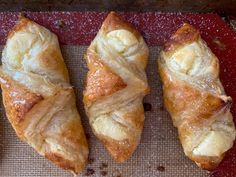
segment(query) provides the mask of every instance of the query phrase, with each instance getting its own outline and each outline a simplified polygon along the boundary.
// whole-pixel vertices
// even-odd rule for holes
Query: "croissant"
[[[139,32],[132,26],[119,17],[115,12],[111,12],[104,21],[97,35],[88,48],[85,56],[89,71],[87,74],[86,86],[83,99],[86,111],[89,121],[94,133],[105,146],[115,160],[119,162],[123,162],[129,158],[135,150],[140,140],[144,122],[144,111],[142,102],[143,98],[149,91],[149,89],[145,72],[149,52],[147,46]]]
[[[201,38],[198,30],[188,24],[184,24],[165,44],[158,61],[158,66],[160,75],[163,85],[164,102],[165,106],[172,118],[174,126],[178,128],[179,137],[183,147],[184,153],[200,167],[207,170],[211,170],[217,167],[223,158],[226,151],[232,147],[236,134],[232,116],[230,110],[232,99],[224,93],[224,89],[219,79],[219,62],[217,58],[207,46],[207,45]]]
[[[53,162],[62,168],[67,169],[77,174],[84,168],[87,160],[88,152],[88,146],[78,112],[77,111],[74,92],[69,82],[68,72],[61,53],[56,35],[45,28],[35,23],[24,17],[20,17],[18,22],[9,34],[7,40],[6,45],[2,54],[2,65],[0,69],[0,80],[2,91],[3,101],[5,108],[6,114],[16,133],[20,139],[26,142],[36,150],[40,154]]]

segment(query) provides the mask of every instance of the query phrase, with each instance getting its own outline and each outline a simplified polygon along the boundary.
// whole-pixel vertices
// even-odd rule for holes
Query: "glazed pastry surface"
[[[199,166],[204,169],[211,170],[217,167],[223,158],[226,151],[228,151],[233,145],[235,138],[235,128],[230,110],[232,99],[224,93],[224,89],[219,79],[219,62],[217,58],[212,52],[207,45],[201,38],[198,30],[188,24],[184,24],[165,44],[158,61],[158,66],[160,75],[163,85],[164,102],[166,107],[172,118],[174,126],[178,128],[179,137],[184,150],[184,153]]]
[[[80,173],[86,164],[88,153],[88,147],[75,102],[75,97],[74,92],[69,82],[68,72],[61,53],[58,41],[57,36],[45,28],[24,17],[20,17],[17,23],[8,36],[7,41],[2,54],[2,65],[0,69],[0,80],[2,91],[3,101],[8,119],[15,130],[19,138],[26,142],[36,150],[40,154],[53,162],[62,168],[67,169],[76,174]]]
[[[119,17],[115,12],[111,12],[104,21],[97,35],[87,50],[85,57],[89,70],[87,74],[86,87],[84,93],[84,104],[89,121],[94,133],[102,142],[116,161],[122,162],[128,159],[132,154],[138,145],[140,140],[144,122],[144,113],[142,101],[144,96],[148,93],[149,89],[146,77],[145,69],[147,64],[148,56],[148,50],[147,46],[139,32],[132,26]]]

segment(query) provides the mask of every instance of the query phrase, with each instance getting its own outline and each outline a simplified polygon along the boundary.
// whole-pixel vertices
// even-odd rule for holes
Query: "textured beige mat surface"
[[[100,142],[96,139],[92,133],[85,115],[82,102],[82,94],[85,76],[87,71],[85,62],[83,58],[86,46],[62,46],[62,51],[71,76],[71,82],[75,89],[77,97],[77,103],[86,134],[87,134],[90,146],[90,163],[80,176],[86,176],[97,177],[101,176],[114,177],[152,177],[156,176],[165,177],[199,177],[208,176],[206,172],[201,170],[192,162],[185,157],[180,144],[178,140],[177,131],[172,125],[171,119],[163,107],[162,94],[161,86],[156,67],[156,59],[159,53],[159,47],[151,47],[148,67],[147,72],[149,82],[151,89],[151,93],[145,98],[144,102],[150,103],[153,108],[145,113],[146,118],[145,123],[144,130],[140,144],[131,158],[123,164],[115,163],[111,158]],[[2,103],[1,102],[0,127],[0,176],[39,176],[43,177],[48,176],[55,176],[60,177],[73,176],[72,174],[57,167],[39,155],[29,146],[25,143],[21,142],[16,136],[12,128],[5,115]]]

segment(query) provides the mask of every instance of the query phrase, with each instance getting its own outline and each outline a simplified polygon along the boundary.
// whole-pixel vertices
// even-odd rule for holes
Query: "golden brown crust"
[[[131,111],[131,110],[127,112],[123,115],[124,119],[131,125],[132,125],[132,127],[138,130],[142,131],[144,123],[144,110],[143,106],[138,106],[140,107],[137,107]]]
[[[226,141],[229,145],[224,146],[228,150],[235,137],[235,130],[230,113],[228,114],[231,103],[231,98],[225,95],[218,77],[219,70],[218,59],[211,52],[207,52],[212,55],[210,57],[200,56],[203,61],[204,58],[210,60],[206,66],[198,65],[201,67],[206,67],[205,71],[209,71],[204,74],[204,70],[200,73],[189,75],[186,73],[179,72],[176,67],[167,62],[173,59],[172,55],[183,47],[185,47],[194,42],[195,42],[195,45],[200,45],[201,50],[208,50],[201,38],[198,30],[188,24],[184,24],[166,43],[160,59],[158,61],[158,68],[163,85],[163,89],[164,103],[173,120],[174,125],[178,128],[179,136],[181,142],[185,153],[191,160],[195,161],[198,166],[204,169],[212,170],[218,166],[224,156],[224,152],[219,145],[221,142],[217,145],[217,141],[223,141],[220,136],[230,138]],[[205,144],[210,145],[221,150],[220,155],[212,155],[215,153],[208,154],[212,149],[208,150]],[[222,124],[227,127],[227,131],[223,130],[219,128]],[[180,60],[180,64],[184,65],[181,57],[177,56],[178,57],[175,61]],[[211,134],[215,139],[207,139]],[[186,54],[187,56],[194,57],[196,55]],[[207,53],[202,51],[198,55]],[[203,144],[204,148],[198,147]],[[192,50],[188,50],[188,52],[195,52]],[[215,69],[208,69],[209,66]],[[210,84],[213,88],[208,88]],[[212,143],[208,141],[214,141]],[[213,75],[216,77],[211,77]]]
[[[212,116],[218,112],[225,107],[227,107],[232,103],[229,101],[225,102],[221,99],[214,96],[214,95],[202,93],[200,90],[197,90],[184,83],[175,83],[163,76],[165,74],[162,69],[159,69],[163,84],[164,96],[164,101],[166,108],[171,115],[175,126],[178,127],[180,142],[184,143],[185,139],[192,134],[193,129],[197,129],[205,124],[207,119],[212,119]],[[208,170],[212,170],[216,168],[219,164],[223,158],[223,154],[221,157],[213,157],[195,156],[189,153],[188,157],[192,160],[196,162],[201,168]],[[191,114],[187,113],[185,117],[179,115],[186,111],[187,107],[192,107]],[[196,104],[199,105],[201,106],[196,106]],[[184,124],[182,123],[185,119]],[[181,119],[178,118],[181,116]]]
[[[190,117],[188,118],[189,124],[197,125],[200,124],[204,123],[205,119],[209,119],[213,115],[219,111],[223,108],[228,106],[231,105],[231,101],[227,100],[226,102],[212,94],[207,93],[195,88],[183,81],[179,81],[178,79],[172,77],[172,78],[168,77],[167,70],[166,72],[164,68],[160,67],[159,70],[160,75],[162,79],[163,85],[163,90],[165,90],[164,95],[164,101],[166,106],[168,110],[173,116],[174,117],[178,117],[180,113],[182,114],[188,107],[192,107],[191,114],[195,115],[193,116],[195,117]],[[176,121],[178,120],[173,120]]]
[[[84,104],[88,104],[97,100],[105,96],[111,95],[112,94],[126,87],[127,86],[119,76],[114,73],[107,67],[101,62],[88,50],[87,53],[86,59],[89,70],[88,75],[87,73],[86,85],[84,93]]]
[[[74,170],[76,170],[74,166],[72,166],[70,161],[65,159],[58,154],[54,153],[52,153],[48,152],[50,153],[45,153],[45,157],[53,162],[57,165],[66,170],[76,171]]]
[[[82,127],[83,128],[80,122],[78,122],[80,121],[76,119],[72,121],[71,121],[61,133],[61,135],[60,133],[61,138],[66,139],[72,143],[73,144],[79,146],[77,145],[81,146],[86,147],[88,146],[86,139],[84,138],[85,136],[84,131],[81,131]],[[74,94],[73,92],[72,94]]]
[[[57,82],[58,82],[59,78],[62,81],[68,82],[69,80],[68,72],[66,67],[61,53],[56,35],[52,33],[48,30],[39,25],[25,17],[20,16],[19,20],[10,32],[9,31],[8,40],[3,52],[2,62],[7,64],[15,69],[19,69],[23,67],[26,70],[42,75],[46,75]],[[9,44],[8,41],[13,41]]]
[[[134,25],[132,25],[121,18],[118,14],[114,12],[110,12],[104,21],[102,26],[101,29],[102,30],[106,33],[108,33],[115,30],[122,29],[128,30],[130,32],[135,35],[137,39],[141,36],[139,32],[132,26]]]
[[[144,111],[143,107],[138,107],[132,111],[128,112],[123,116],[127,123],[131,125],[131,127],[136,131],[137,129],[137,134],[135,137],[133,132],[133,136],[129,136],[129,139],[127,139],[123,141],[114,141],[114,140],[110,138],[96,133],[97,132],[93,130],[94,134],[100,139],[106,148],[110,153],[115,161],[122,163],[124,162],[131,157],[140,141],[140,137],[137,136],[141,135],[141,133],[143,129],[144,121]]]
[[[131,157],[133,153],[137,146],[138,142],[133,142],[125,141],[118,143],[115,141],[109,140],[111,139],[107,139],[104,137],[102,138],[100,138],[100,139],[112,156],[115,161],[122,163],[124,162]]]
[[[1,82],[2,94],[4,99],[3,102],[6,109],[6,113],[9,120],[13,126],[16,131],[17,135],[22,138],[22,132],[25,130],[22,130],[20,125],[23,120],[24,122],[25,116],[31,109],[32,109],[34,105],[43,100],[42,96],[36,93],[33,93],[9,78],[0,77]]]
[[[69,170],[76,174],[78,174],[84,169],[85,165],[84,163],[83,166],[75,166],[73,165],[77,162],[73,162],[62,157],[60,156],[62,155],[54,153],[48,152],[50,153],[45,153],[45,157],[49,160],[51,161],[62,168],[66,170]]]
[[[9,39],[10,38],[17,32],[22,30],[22,29],[26,28],[27,25],[31,23],[31,21],[27,18],[23,17],[25,16],[20,15],[16,25],[15,25],[9,33],[7,38]]]
[[[110,12],[104,22],[96,37],[89,47],[85,56],[89,71],[87,75],[86,86],[84,93],[84,100],[85,108],[91,124],[94,133],[105,146],[112,156],[117,162],[124,162],[132,155],[139,143],[144,122],[144,112],[142,102],[143,97],[149,90],[145,73],[145,69],[148,57],[148,49],[140,33],[130,24],[119,17],[115,12]],[[125,72],[127,76],[123,76]],[[92,111],[94,109],[97,111]]]
[[[52,33],[48,30],[24,17],[20,17],[19,21],[10,33],[4,50],[2,59],[3,63],[0,69],[0,82],[2,90],[3,101],[6,111],[7,117],[20,138],[28,143],[40,154],[44,156],[62,168],[67,169],[76,174],[80,173],[86,165],[88,154],[88,146],[75,102],[75,96],[72,88],[69,83],[68,72],[61,53],[56,35]],[[27,54],[31,52],[32,56]]]
[[[218,157],[201,156],[198,156],[190,155],[189,158],[197,163],[197,165],[203,169],[208,170],[210,171],[215,169],[223,159],[224,158],[224,154]]]
[[[48,70],[53,70],[58,72],[62,75],[64,80],[68,82],[69,82],[69,76],[68,71],[65,64],[61,53],[60,50],[55,48],[51,46],[48,46],[47,49],[46,49],[38,55],[38,59],[41,66]]]
[[[182,27],[177,30],[164,45],[164,51],[166,52],[170,52],[175,50],[179,47],[183,45],[185,45],[192,42],[196,40],[200,37],[200,34],[198,30],[192,26],[186,23],[182,25]]]

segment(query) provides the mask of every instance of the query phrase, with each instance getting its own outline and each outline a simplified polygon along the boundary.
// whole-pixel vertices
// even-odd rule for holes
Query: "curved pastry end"
[[[190,43],[196,40],[200,37],[200,34],[198,30],[191,25],[186,23],[184,23],[182,27],[181,27],[176,31],[174,35],[172,35],[170,39],[164,44],[164,51],[167,52],[173,51],[177,49],[179,47],[188,43]]]

